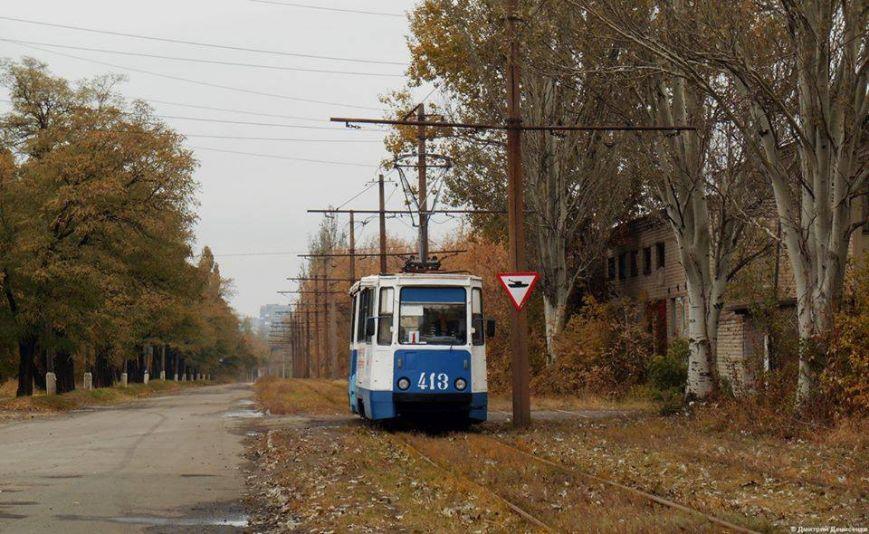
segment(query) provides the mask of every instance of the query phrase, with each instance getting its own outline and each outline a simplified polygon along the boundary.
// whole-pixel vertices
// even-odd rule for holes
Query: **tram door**
[[[365,348],[366,338],[365,332],[366,328],[366,319],[370,312],[372,292],[370,288],[363,288],[354,296],[353,311],[354,316],[351,321],[353,328],[351,335],[351,353],[350,370],[348,382],[349,399],[351,410],[355,411],[358,405],[357,392],[360,379],[360,373],[365,364],[366,352]]]

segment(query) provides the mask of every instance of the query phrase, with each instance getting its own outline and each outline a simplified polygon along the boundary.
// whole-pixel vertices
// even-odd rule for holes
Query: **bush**
[[[665,355],[657,355],[650,359],[647,370],[648,384],[652,390],[652,398],[660,402],[660,414],[665,415],[672,415],[680,411],[684,404],[684,394],[687,381],[687,365],[690,349],[687,339],[678,338],[671,343]]]
[[[821,377],[821,396],[829,406],[830,415],[836,418],[855,416],[862,417],[869,415],[869,253],[863,259],[860,267],[851,271],[846,286],[846,298],[843,308],[836,316],[834,330],[830,336],[827,365]]]
[[[536,393],[575,394],[587,392],[614,397],[625,396],[632,387],[643,382],[646,374],[647,363],[653,352],[653,342],[650,334],[643,329],[636,304],[628,301],[619,301],[599,303],[589,296],[580,312],[571,319],[555,344],[559,359],[535,377],[532,385]]]
[[[687,340],[680,338],[673,341],[668,348],[667,355],[657,355],[650,359],[647,372],[650,385],[659,391],[675,390],[681,392],[685,390],[687,379],[687,363],[690,349]]]

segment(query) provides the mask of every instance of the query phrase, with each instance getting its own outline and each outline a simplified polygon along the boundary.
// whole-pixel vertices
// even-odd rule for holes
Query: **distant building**
[[[254,319],[254,328],[257,333],[262,336],[267,336],[272,324],[282,321],[285,315],[291,311],[290,305],[276,304],[268,304],[260,307],[259,317]]]

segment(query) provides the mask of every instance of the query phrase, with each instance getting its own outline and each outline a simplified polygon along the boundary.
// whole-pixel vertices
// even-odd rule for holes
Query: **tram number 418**
[[[446,390],[449,386],[449,378],[447,374],[443,373],[433,373],[421,373],[418,382],[418,386],[420,390]]]

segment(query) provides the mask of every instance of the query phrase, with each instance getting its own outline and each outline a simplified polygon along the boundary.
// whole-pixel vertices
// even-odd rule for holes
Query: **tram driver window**
[[[403,344],[424,345],[464,345],[467,341],[467,307],[466,292],[464,288],[435,287],[405,287],[400,292],[400,311],[399,342]]]
[[[473,345],[484,345],[485,341],[484,334],[484,323],[482,301],[482,291],[478,288],[474,288],[472,291],[472,341]]]
[[[391,345],[393,334],[393,312],[394,288],[381,288],[379,297],[378,330],[377,336],[379,345]]]

